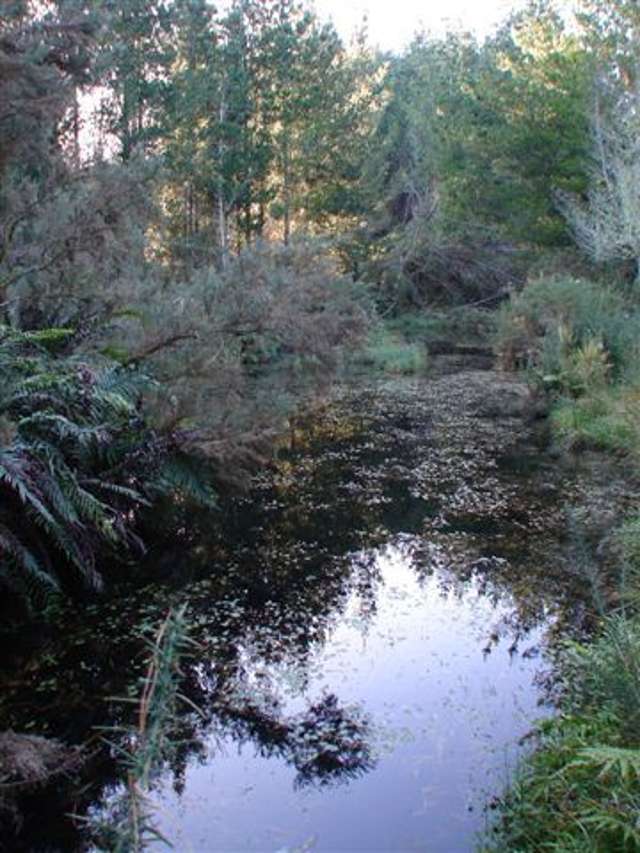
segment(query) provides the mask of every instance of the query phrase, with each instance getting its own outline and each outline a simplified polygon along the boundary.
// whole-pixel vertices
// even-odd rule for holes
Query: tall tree
[[[103,129],[115,138],[119,155],[126,162],[138,145],[148,150],[160,134],[162,112],[168,87],[169,72],[173,57],[171,39],[173,8],[169,0],[102,0],[99,7],[102,25],[101,54],[94,70],[102,91],[100,110]]]
[[[350,146],[357,143],[359,122],[366,112],[367,96],[363,65],[350,61],[334,28],[320,23],[316,16],[294,0],[274,0],[263,41],[264,69],[262,83],[264,111],[271,129],[276,169],[273,176],[277,202],[273,211],[282,219],[282,238],[285,245],[289,242],[295,221],[322,217],[324,202],[336,208],[336,189],[354,179]],[[333,186],[333,191],[323,195],[322,185]]]
[[[484,148],[494,164],[491,171],[493,186],[487,186],[487,195],[508,232],[521,239],[531,239],[546,244],[566,243],[568,238],[563,220],[555,202],[555,190],[582,191],[587,183],[590,108],[593,73],[592,64],[578,37],[555,10],[553,1],[534,0],[521,12],[512,17],[488,48],[493,53],[493,63],[480,81],[479,98],[487,98],[495,117],[493,132],[485,137]]]

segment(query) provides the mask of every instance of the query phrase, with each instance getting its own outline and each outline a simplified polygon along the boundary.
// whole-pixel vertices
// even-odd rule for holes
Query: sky
[[[466,29],[474,32],[481,38],[491,31],[510,9],[521,4],[516,0],[316,0],[313,4],[322,19],[331,18],[343,39],[348,40],[354,30],[362,21],[363,15],[367,13],[369,38],[370,43],[386,50],[398,51],[408,44],[416,30],[424,28],[435,33],[442,33],[448,22],[459,23]]]

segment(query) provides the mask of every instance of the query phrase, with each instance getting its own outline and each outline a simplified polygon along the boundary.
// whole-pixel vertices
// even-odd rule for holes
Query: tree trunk
[[[226,269],[228,262],[228,239],[226,215],[224,200],[221,192],[219,190],[217,200],[218,226],[218,234],[220,253],[220,262],[222,270]]]
[[[228,230],[224,194],[224,184],[223,161],[225,150],[222,134],[218,147],[218,181],[217,204],[218,228],[218,234],[220,253],[220,263],[222,270],[226,269],[228,262]],[[223,96],[221,99],[219,110],[219,119],[220,125],[223,125],[226,117],[226,104]]]
[[[291,219],[291,188],[290,184],[291,178],[290,172],[289,141],[288,137],[286,133],[283,142],[283,195],[284,219],[283,242],[286,247],[289,243],[290,239]]]

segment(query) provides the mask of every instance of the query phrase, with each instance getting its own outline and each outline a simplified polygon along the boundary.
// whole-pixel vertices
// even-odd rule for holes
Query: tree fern
[[[196,501],[204,506],[213,507],[217,506],[215,493],[203,472],[201,463],[195,458],[185,453],[176,453],[167,459],[161,467],[156,483],[156,487],[165,493],[177,492]]]

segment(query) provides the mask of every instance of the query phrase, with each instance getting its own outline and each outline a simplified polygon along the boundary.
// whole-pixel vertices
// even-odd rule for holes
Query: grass
[[[358,363],[375,373],[393,375],[412,375],[426,372],[428,362],[426,348],[420,343],[407,341],[403,336],[384,327],[379,327],[371,333],[365,346],[358,356]]]
[[[568,644],[561,659],[563,695],[559,715],[538,725],[535,735],[537,748],[521,765],[507,794],[500,803],[498,819],[481,848],[485,853],[559,851],[563,852],[626,853],[640,850],[640,623],[637,616],[617,615],[605,617],[600,635],[590,644]]]
[[[603,387],[576,399],[561,399],[554,407],[551,413],[551,423],[554,434],[561,444],[570,449],[593,449],[617,453],[636,454],[640,448],[640,400],[636,391],[624,385]]]

